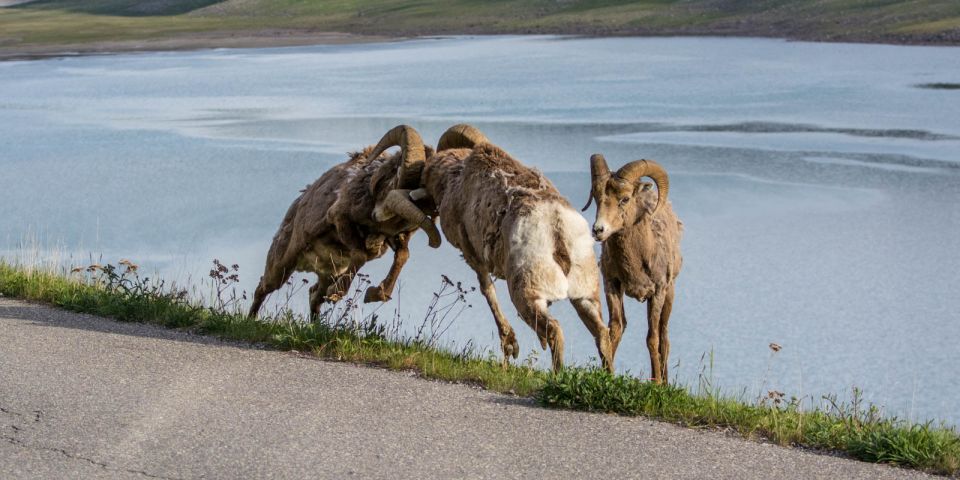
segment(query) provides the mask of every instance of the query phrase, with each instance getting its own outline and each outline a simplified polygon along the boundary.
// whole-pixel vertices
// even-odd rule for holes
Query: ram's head
[[[384,182],[377,177],[382,174],[379,170],[370,183],[371,193],[378,201],[373,213],[375,220],[382,222],[398,216],[423,229],[428,234],[430,247],[439,247],[441,240],[440,234],[433,220],[410,199],[410,192],[419,189],[421,176],[426,160],[426,149],[418,132],[410,126],[400,125],[387,132],[367,158],[374,159],[390,147],[399,146],[401,150],[401,161],[397,167],[395,180]]]
[[[590,158],[591,172],[591,195],[583,211],[587,209],[594,200],[597,204],[596,220],[593,226],[593,236],[599,241],[604,241],[619,230],[642,221],[646,215],[652,215],[666,203],[669,189],[669,178],[665,170],[656,162],[649,160],[639,160],[628,163],[615,172],[610,171],[602,154],[595,154]],[[656,184],[658,192],[657,204],[651,210],[642,200],[642,193],[653,187],[649,183],[641,181],[643,177],[650,177]]]

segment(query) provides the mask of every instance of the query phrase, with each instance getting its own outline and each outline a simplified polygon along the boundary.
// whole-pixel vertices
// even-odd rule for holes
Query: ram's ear
[[[379,191],[383,191],[387,187],[387,183],[394,178],[397,166],[397,162],[384,161],[378,169],[374,172],[369,181],[369,189],[371,193],[375,193]]]
[[[653,189],[654,184],[650,182],[641,182],[639,186],[639,192],[645,192],[649,191]]]

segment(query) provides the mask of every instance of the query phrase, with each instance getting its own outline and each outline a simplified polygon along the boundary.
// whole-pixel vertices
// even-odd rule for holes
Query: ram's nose
[[[604,239],[605,236],[606,226],[600,223],[595,223],[593,227],[593,235],[596,240],[601,241]]]

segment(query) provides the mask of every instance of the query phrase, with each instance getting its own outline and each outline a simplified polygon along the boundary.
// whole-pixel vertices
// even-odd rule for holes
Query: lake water
[[[203,279],[213,258],[241,265],[241,286],[252,291],[280,218],[303,186],[398,123],[414,124],[431,145],[450,124],[470,121],[519,159],[544,171],[576,207],[587,199],[589,154],[603,151],[613,167],[641,157],[659,160],[672,174],[671,198],[685,225],[682,268],[671,326],[673,376],[692,385],[711,355],[713,384],[751,398],[773,388],[800,397],[834,392],[847,399],[854,385],[893,415],[960,423],[960,254],[960,92],[917,88],[918,84],[960,81],[960,49],[790,42],[763,39],[667,38],[562,39],[545,36],[428,39],[382,44],[141,54],[0,63],[0,249],[10,256],[38,247],[84,262],[91,254],[113,262],[128,257],[169,279]],[[431,251],[419,234],[397,296],[378,311],[388,317],[398,310],[407,333],[419,326],[442,273],[473,286],[476,278],[450,246]],[[446,342],[499,348],[494,323],[480,295],[472,294],[471,304],[446,334]],[[629,325],[617,358],[617,369],[647,376],[645,306],[628,299]],[[566,332],[568,363],[596,362],[593,341],[566,302],[553,307]],[[500,298],[518,333],[523,354],[540,349],[533,332],[517,318],[500,281]],[[365,272],[379,278],[387,268],[389,256],[365,267]],[[291,305],[305,311],[306,299],[300,291]],[[775,356],[767,347],[773,341],[784,346]]]

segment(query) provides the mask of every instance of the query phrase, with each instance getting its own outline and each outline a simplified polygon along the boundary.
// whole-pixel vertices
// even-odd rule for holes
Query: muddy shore
[[[8,47],[0,46],[0,61],[45,59],[49,58],[90,55],[103,55],[136,52],[196,50],[218,48],[262,48],[330,44],[346,44],[380,42],[404,39],[403,35],[394,37],[371,35],[361,35],[337,32],[322,32],[279,30],[262,30],[260,31],[188,33],[171,38],[139,40],[103,41],[75,44],[35,45]]]

